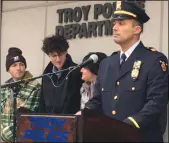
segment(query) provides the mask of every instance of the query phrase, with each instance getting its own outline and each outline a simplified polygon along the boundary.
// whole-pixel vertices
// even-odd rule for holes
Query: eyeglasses
[[[67,50],[66,52],[57,53],[53,53],[49,54],[49,57],[55,58],[56,57],[61,57],[66,54],[67,54]]]

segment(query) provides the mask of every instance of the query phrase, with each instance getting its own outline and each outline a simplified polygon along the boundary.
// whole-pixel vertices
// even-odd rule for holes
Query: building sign
[[[76,39],[77,37],[81,39],[82,38],[100,37],[104,35],[108,36],[111,35],[112,35],[112,20],[114,12],[114,6],[113,2],[111,3],[99,4],[95,4],[93,8],[93,12],[92,16],[93,21],[88,22],[89,14],[91,10],[92,5],[87,5],[79,7],[71,8],[58,9],[57,11],[58,17],[58,21],[60,25],[57,25],[55,31],[56,36],[58,34],[63,36],[67,39]],[[101,15],[105,18],[105,20],[99,21],[98,20]],[[81,22],[81,20],[83,20],[86,22]]]

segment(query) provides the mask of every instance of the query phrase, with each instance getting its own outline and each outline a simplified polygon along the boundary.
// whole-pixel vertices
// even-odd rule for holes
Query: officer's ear
[[[141,33],[142,32],[142,28],[138,25],[139,26],[135,26],[134,33],[136,35]]]
[[[132,24],[133,22],[134,31],[132,32],[136,35],[141,33],[142,31],[142,27],[140,23],[140,22],[137,21],[133,19]]]

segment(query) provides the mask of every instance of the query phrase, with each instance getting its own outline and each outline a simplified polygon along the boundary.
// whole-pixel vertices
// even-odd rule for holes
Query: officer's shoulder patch
[[[153,47],[145,47],[147,50],[155,52],[158,51]]]
[[[111,56],[115,55],[116,54],[120,53],[120,51],[116,51],[112,53]]]
[[[168,71],[167,70],[167,68],[168,64],[164,61],[160,60],[159,62],[160,62],[161,67],[164,72]]]

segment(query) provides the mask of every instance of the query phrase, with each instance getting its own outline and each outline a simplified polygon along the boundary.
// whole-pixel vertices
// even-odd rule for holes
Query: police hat
[[[141,23],[142,23],[142,24],[147,22],[150,18],[149,17],[146,13],[144,9],[141,8],[134,3],[125,1],[118,1],[114,3],[115,5],[114,18],[112,18],[116,20],[117,19],[121,20],[126,19],[135,19]]]

